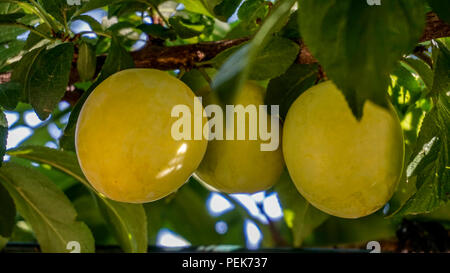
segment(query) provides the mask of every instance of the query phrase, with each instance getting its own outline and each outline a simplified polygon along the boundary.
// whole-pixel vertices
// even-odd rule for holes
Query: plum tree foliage
[[[36,241],[44,252],[67,252],[67,244],[72,241],[80,242],[82,252],[94,252],[97,245],[118,244],[124,252],[144,252],[155,243],[159,229],[167,228],[186,238],[192,245],[219,244],[244,245],[243,226],[246,219],[251,218],[263,233],[262,246],[318,246],[360,242],[394,237],[398,222],[407,216],[438,221],[448,228],[450,221],[449,139],[450,135],[450,32],[448,12],[450,8],[448,1],[428,0],[365,1],[361,0],[182,0],[177,1],[155,0],[0,0],[0,249],[9,241]],[[82,107],[95,88],[112,74],[130,68],[150,68],[166,71],[184,82],[198,96],[208,88],[223,104],[233,102],[248,81],[254,81],[265,88],[264,104],[279,105],[281,125],[291,106],[304,91],[326,80],[334,81],[356,121],[364,120],[363,110],[366,103],[383,108],[394,107],[402,127],[405,145],[404,167],[402,177],[388,205],[371,215],[356,220],[340,219],[318,210],[297,192],[287,170],[265,195],[277,193],[284,218],[267,222],[256,218],[225,192],[220,194],[234,204],[234,209],[218,216],[208,213],[206,201],[212,192],[193,177],[175,192],[158,201],[142,204],[123,203],[112,200],[94,190],[81,169],[75,151],[75,129]],[[32,134],[15,147],[8,137],[15,129],[32,129]],[[228,231],[221,235],[214,230],[217,220],[228,223]],[[114,116],[121,117],[126,106],[117,101]],[[33,126],[27,118],[33,111],[41,121]],[[17,115],[17,120],[6,118]],[[55,136],[54,130],[63,132]]]

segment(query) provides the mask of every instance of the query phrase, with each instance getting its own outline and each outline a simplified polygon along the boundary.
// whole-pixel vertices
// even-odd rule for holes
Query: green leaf
[[[73,177],[85,185],[89,189],[96,193],[96,198],[99,206],[105,218],[121,246],[124,251],[129,252],[145,252],[147,249],[147,223],[144,210],[142,205],[121,203],[113,201],[95,192],[95,191],[84,176],[80,167],[75,153],[72,152],[62,151],[40,146],[25,146],[7,151],[9,155],[30,160],[35,162],[47,164]]]
[[[285,171],[282,175],[279,182],[275,186],[274,190],[278,193],[283,210],[284,218],[288,227],[292,230],[293,236],[293,245],[297,247],[301,246],[305,238],[309,236],[312,232],[326,220],[328,219],[329,215],[320,211],[314,207],[298,193],[287,171]]]
[[[436,97],[442,95],[444,100],[448,102],[449,93],[450,89],[450,49],[448,48],[442,43],[438,41],[437,43],[439,47],[438,54],[434,66],[434,71],[433,86],[431,90],[431,94]]]
[[[8,242],[8,239],[1,236],[0,237],[0,251],[5,247]]]
[[[422,34],[425,24],[425,8],[422,0],[409,0],[385,1],[382,5],[376,6],[367,5],[366,1],[352,0],[299,0],[299,9],[300,31],[303,39],[308,48],[323,67],[328,76],[344,94],[355,116],[360,119],[362,115],[363,104],[368,99],[379,105],[387,107],[386,96],[389,83],[389,75],[402,55],[412,50]]]
[[[77,70],[80,76],[81,81],[86,81],[90,80],[94,77],[96,69],[96,56],[94,47],[86,42],[83,41],[79,46],[78,56],[77,63]]]
[[[22,41],[18,40],[14,40],[3,44],[0,44],[0,66],[4,64],[8,59],[15,57],[20,53],[23,48],[25,43]]]
[[[151,239],[154,240],[159,229],[163,228],[167,228],[186,238],[192,245],[208,245],[221,243],[222,236],[216,232],[215,227],[216,220],[208,211],[205,201],[209,195],[209,191],[193,179],[192,179],[182,187],[175,193],[163,199],[153,202],[145,204],[144,207],[147,213],[149,220],[149,234]]]
[[[18,35],[24,34],[27,30],[17,25],[13,26],[8,26],[8,24],[17,23],[28,25],[32,25],[36,23],[36,16],[31,14],[27,14],[23,13],[22,9],[16,4],[4,3],[0,3],[0,12],[1,16],[0,21],[0,25],[3,23],[7,25],[3,26],[0,26],[0,43],[15,41]],[[20,2],[20,6],[30,5],[25,3],[24,3]]]
[[[213,68],[202,68],[203,70],[203,74],[200,70],[196,69],[192,69],[183,74],[181,78],[182,81],[189,86],[190,89],[198,96],[203,96],[207,94],[210,90],[209,82],[205,79],[205,73],[209,77],[213,77],[216,72],[217,71]]]
[[[76,5],[69,5],[68,1],[66,0],[41,0],[43,6],[46,11],[62,24],[65,25],[70,18],[73,14],[76,9]]]
[[[75,150],[74,141],[76,124],[78,119],[78,116],[84,103],[89,95],[95,88],[99,84],[111,75],[122,70],[134,67],[134,63],[132,58],[126,50],[119,42],[117,38],[114,35],[113,37],[110,48],[106,59],[99,76],[95,81],[77,102],[72,111],[60,142],[61,147],[66,150]]]
[[[179,16],[169,17],[169,22],[172,28],[173,28],[180,38],[185,39],[191,38],[197,36],[198,36],[203,33],[202,32],[201,30],[196,30],[191,28],[183,22],[183,18]]]
[[[39,35],[33,32],[30,32],[30,33],[23,48],[25,50],[29,50],[35,46],[44,39],[41,35]],[[50,37],[51,35],[51,30],[48,26],[47,24],[39,24],[35,29],[41,33],[45,34]]]
[[[298,10],[291,14],[287,23],[282,29],[279,33],[280,36],[283,37],[294,40],[298,40],[301,38],[300,31],[298,15]]]
[[[429,91],[432,89],[433,81],[433,70],[429,67],[430,66],[420,59],[412,58],[408,57],[403,59],[402,62],[405,63],[415,71],[420,77]]]
[[[426,213],[431,212],[445,204],[450,200],[450,176],[449,165],[450,149],[449,145],[450,141],[449,135],[450,131],[450,78],[449,74],[450,70],[450,52],[442,43],[438,43],[439,49],[436,62],[434,66],[434,78],[431,94],[435,104],[434,108],[426,115],[423,121],[414,151],[407,169],[407,178],[416,178],[416,185],[417,191],[405,202],[401,208],[394,213],[402,215]]]
[[[317,79],[318,68],[318,64],[293,64],[284,74],[271,80],[268,84],[265,99],[265,105],[279,105],[280,109],[280,117],[284,119],[292,103],[305,91],[314,84]]]
[[[400,61],[394,70],[392,74],[397,78],[395,83],[406,88],[402,95],[402,100],[405,100],[406,90],[409,91],[410,98],[409,99],[409,104],[412,104],[420,98],[425,89],[425,85],[416,79],[416,78],[412,73],[412,71],[408,70]]]
[[[79,20],[83,21],[89,25],[93,32],[102,32],[103,30],[103,28],[101,24],[96,20],[92,17],[88,15],[78,15],[80,16],[75,16],[72,20],[72,22]]]
[[[21,89],[21,85],[19,83],[15,82],[5,82],[7,83],[0,84],[0,106],[8,110],[14,110],[16,107],[18,103]]]
[[[176,2],[178,2],[184,5],[185,9],[192,12],[203,14],[208,16],[213,17],[211,10],[215,7],[215,4],[219,4],[222,0],[214,0],[210,1],[210,0],[205,1],[199,0],[179,0]],[[209,3],[213,2],[212,5]]]
[[[17,164],[7,162],[0,169],[0,181],[10,194],[14,200],[17,209],[19,213],[31,226],[43,252],[68,252],[67,247],[69,242],[74,241],[78,242],[81,248],[81,252],[95,252],[94,239],[90,231],[84,223],[76,221],[76,212],[67,197],[47,177],[36,170]]]
[[[264,19],[268,12],[268,6],[264,0],[248,0],[243,2],[238,11],[238,18],[242,21],[247,23],[248,24],[256,24],[256,21]]]
[[[0,14],[7,14],[16,12],[21,9],[19,7],[16,3],[8,2],[4,2],[0,3]]]
[[[449,1],[435,0],[427,0],[429,5],[430,5],[434,12],[438,15],[440,19],[444,20],[448,23],[450,23],[450,11],[449,13],[450,7],[450,3]]]
[[[241,1],[239,0],[180,0],[176,2],[183,4],[185,8],[185,10],[205,15],[211,17],[215,17],[222,21],[226,21],[230,16],[234,14],[235,11],[238,7]]]
[[[7,139],[8,135],[8,123],[6,117],[1,109],[0,110],[0,167],[1,167],[3,160],[4,155],[5,155]]]
[[[116,23],[111,25],[111,26],[107,28],[107,31],[112,33],[118,36],[122,35],[120,33],[121,30],[126,29],[135,28],[135,24],[131,22],[127,21],[123,21]]]
[[[98,80],[98,84],[105,79],[111,75],[122,70],[134,67],[134,62],[132,57],[120,43],[117,37],[113,36],[110,49],[107,57],[100,73],[100,76]]]
[[[235,46],[230,47],[216,55],[214,58],[207,62],[212,64],[214,68],[219,69],[230,57],[245,45],[249,43],[248,42],[244,42]]]
[[[281,19],[285,17],[289,14],[291,8],[294,4],[296,0],[285,0],[283,1],[279,1],[273,9],[270,16],[268,16],[259,30],[251,41],[251,42],[243,46],[232,55],[228,59],[221,67],[219,71],[214,78],[212,82],[212,87],[222,101],[226,103],[231,101],[236,93],[239,92],[244,82],[248,79],[253,61],[266,46],[274,32],[280,29],[280,23],[285,23]]]
[[[113,232],[117,241],[118,241],[124,251],[132,253],[146,253],[148,247],[147,242],[148,238],[147,233],[147,221],[145,212],[142,205],[136,204],[121,203],[101,197],[97,195],[96,197],[103,216],[109,225]]]
[[[216,16],[219,20],[226,21],[234,14],[236,10],[239,6],[242,1],[240,0],[225,0],[227,1],[223,1],[219,4],[214,7],[213,11]]]
[[[5,14],[1,16],[0,21],[0,23],[12,23],[16,22],[16,20],[25,16],[25,13],[19,12],[17,13]]]
[[[386,219],[380,210],[378,213],[357,219],[344,219],[331,216],[309,236],[304,240],[304,247],[316,247],[320,246],[324,247],[328,246],[329,247],[345,244],[366,244],[370,241],[377,240],[390,240],[395,238],[397,229],[399,224],[398,219]],[[383,250],[383,243],[382,245],[382,252]]]
[[[20,100],[24,102],[28,102],[28,98],[31,76],[33,71],[33,67],[35,67],[41,53],[46,49],[42,46],[31,51],[25,54],[17,64],[16,64],[12,73],[11,80],[12,81],[20,83],[22,88],[20,96]]]
[[[73,43],[64,43],[43,52],[39,56],[37,60],[33,65],[29,78],[28,95],[29,101],[38,116],[41,120],[45,120],[57,105],[65,93],[69,81],[69,77],[74,51]]]
[[[0,237],[8,238],[11,236],[15,222],[16,211],[14,202],[6,189],[0,184]]]
[[[119,3],[124,2],[131,1],[129,0],[92,0],[86,1],[80,0],[84,4],[75,12],[74,16],[77,16],[84,13],[89,11],[92,10]]]
[[[166,28],[161,25],[157,24],[141,24],[136,28],[141,30],[150,36],[155,38],[166,39],[175,40],[176,38],[176,34],[173,30]]]
[[[408,166],[407,173],[408,177],[416,176],[416,186],[417,190],[403,205],[394,215],[398,214],[402,215],[428,213],[440,207],[450,200],[450,176],[448,167],[450,154],[449,151],[449,143],[448,132],[450,132],[450,106],[448,100],[444,102],[445,98],[440,98],[435,108],[425,116],[418,139],[416,150],[413,154],[414,157]]]
[[[269,42],[260,52],[254,59],[249,74],[249,78],[255,80],[261,80],[270,79],[279,76],[285,72],[291,65],[295,60],[299,51],[299,46],[295,43],[288,39],[274,36]]]
[[[199,14],[192,13],[185,11],[178,11],[175,15],[169,18],[169,23],[171,27],[178,35],[181,39],[186,39],[201,35],[209,36],[214,29],[214,21],[209,17]]]
[[[82,183],[90,189],[92,189],[89,183],[85,178],[81,169],[79,166],[77,158],[75,152],[66,151],[62,151],[42,146],[27,145],[29,146],[21,146],[7,151],[7,154],[14,157],[26,159],[31,161],[49,165],[69,175],[77,180]]]

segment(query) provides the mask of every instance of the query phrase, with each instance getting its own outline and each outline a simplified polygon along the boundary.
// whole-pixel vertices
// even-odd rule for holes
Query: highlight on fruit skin
[[[358,218],[371,214],[385,205],[392,196],[401,177],[403,167],[404,147],[402,130],[397,116],[392,106],[388,109],[383,108],[367,100],[364,106],[362,119],[358,122],[353,115],[343,95],[331,81],[326,81],[310,88],[298,97],[289,110],[284,124],[282,145],[284,157],[288,171],[297,189],[312,205],[325,212],[332,215],[345,218]]]
[[[227,193],[253,193],[269,189],[277,182],[284,168],[284,162],[281,149],[281,143],[274,151],[261,151],[261,144],[268,142],[262,140],[258,134],[257,140],[249,140],[248,134],[246,140],[225,140],[210,140],[203,160],[194,175],[201,183],[211,190],[219,191]],[[256,83],[250,81],[245,83],[241,91],[237,94],[232,103],[234,106],[239,105],[245,106],[252,105],[258,106],[264,104],[264,89]],[[219,104],[219,100],[213,92],[204,99],[204,105]],[[273,128],[270,115],[267,115],[267,128]],[[281,126],[277,117],[276,120],[279,126],[278,138],[281,142]],[[247,117],[245,125],[245,131],[247,135],[249,131],[249,121]],[[243,130],[244,124],[238,124],[235,117],[234,129],[240,126]],[[225,117],[224,115],[224,128],[223,133],[232,128],[226,126]]]
[[[99,192],[109,198],[117,201],[133,203],[141,203],[153,201],[160,199],[175,191],[185,183],[200,163],[206,150],[207,144],[207,139],[195,140],[175,140],[171,135],[172,124],[179,118],[171,116],[171,111],[174,105],[187,105],[191,110],[192,127],[197,114],[193,111],[195,96],[191,89],[178,79],[165,72],[153,69],[129,69],[114,74],[98,85],[88,97],[81,110],[76,128],[76,150],[79,162],[83,172],[90,184]],[[201,117],[203,124],[207,123],[207,118]]]

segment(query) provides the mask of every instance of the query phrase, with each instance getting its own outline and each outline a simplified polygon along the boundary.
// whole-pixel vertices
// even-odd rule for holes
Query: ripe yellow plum
[[[403,135],[398,118],[392,106],[388,109],[383,108],[367,100],[364,106],[362,119],[358,121],[353,115],[343,95],[331,81],[326,81],[307,90],[295,101],[289,110],[283,127],[283,153],[287,168],[292,179],[299,192],[313,205],[326,213],[343,218],[356,218],[368,215],[381,208],[392,197],[402,173],[404,152]]]
[[[231,122],[227,124],[226,119],[231,118],[228,115],[223,117],[223,139],[213,139],[209,141],[207,150],[203,160],[194,175],[200,180],[216,190],[228,193],[252,193],[268,189],[276,183],[280,176],[284,167],[284,163],[281,149],[281,145],[277,144],[273,149],[263,150],[261,144],[269,142],[261,138],[262,134],[259,134],[252,139],[250,133],[252,126],[257,125],[258,131],[260,128],[257,121],[261,118],[265,121],[269,130],[274,128],[274,119],[280,129],[280,124],[278,118],[272,119],[270,115],[263,116],[259,110],[256,115],[252,116],[256,119],[250,119],[250,114],[246,116],[245,122],[237,118],[236,113],[233,127]],[[253,106],[257,109],[264,104],[264,88],[253,82],[247,82],[236,96],[230,106],[236,107],[240,106],[244,107]],[[218,105],[218,100],[214,92],[209,94],[204,101],[207,109],[211,104]],[[277,138],[281,141],[281,130],[270,131]],[[238,139],[239,130],[245,131],[245,135],[244,139]],[[211,132],[218,129],[212,125],[212,120],[210,120]],[[228,136],[234,135],[232,141]],[[223,108],[224,113],[228,112]],[[221,119],[222,117],[215,117]]]
[[[175,140],[171,135],[171,126],[178,119],[171,116],[172,108],[176,105],[186,105],[194,112],[195,95],[183,82],[165,72],[153,69],[129,69],[114,74],[98,85],[85,102],[80,113],[76,128],[76,149],[79,162],[83,172],[90,183],[96,190],[109,198],[117,201],[133,203],[143,203],[160,199],[175,191],[184,184],[199,165],[205,153],[207,145],[207,139],[203,138],[199,140]],[[208,123],[206,117],[199,117],[203,122]],[[195,114],[193,114],[191,124],[194,125]]]

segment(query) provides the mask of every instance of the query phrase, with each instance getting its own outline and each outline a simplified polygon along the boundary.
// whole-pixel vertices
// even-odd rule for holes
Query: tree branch
[[[210,60],[223,51],[229,48],[243,43],[249,40],[249,38],[239,38],[241,39],[226,40],[193,44],[166,47],[159,45],[150,43],[142,49],[131,53],[135,63],[135,67],[140,68],[153,68],[163,70],[188,69],[192,69],[196,64]],[[420,43],[426,41],[433,39],[450,36],[450,25],[439,19],[435,13],[431,12],[427,14],[427,22],[424,33],[420,39]],[[300,42],[301,50],[297,62],[302,63],[316,63],[317,61],[304,44]],[[71,85],[79,80],[79,76],[76,67],[77,54],[75,54],[71,72],[69,84]],[[11,73],[0,74],[0,84],[10,80]],[[98,67],[97,71],[99,71],[107,56],[99,56],[97,62]],[[73,103],[77,99],[67,93],[64,98],[71,97],[70,102]]]
[[[431,12],[429,12],[428,14],[427,12],[427,17],[426,26],[423,34],[421,38],[420,37],[420,42],[428,41],[434,39],[445,37],[449,37],[450,35],[450,25],[447,23],[439,19],[439,18],[435,13]]]

